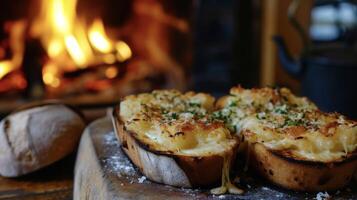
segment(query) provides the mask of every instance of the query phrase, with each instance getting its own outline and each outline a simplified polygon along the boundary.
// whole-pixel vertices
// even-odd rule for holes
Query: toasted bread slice
[[[285,155],[281,152],[269,149],[260,143],[250,144],[249,153],[249,163],[252,168],[265,178],[275,184],[284,188],[299,191],[325,191],[336,190],[345,186],[349,183],[353,176],[353,173],[356,169],[357,161],[356,154],[351,154],[347,156],[347,158],[341,161],[324,163],[326,162],[319,162],[302,160],[298,160]]]
[[[277,89],[266,88],[249,90],[239,87],[231,88],[231,95],[220,99],[216,105],[221,109],[215,115],[224,120],[227,126],[237,133],[248,145],[246,150],[251,157],[249,164],[269,180],[276,184],[289,189],[305,191],[334,190],[342,187],[350,181],[357,167],[356,155],[357,141],[357,123],[346,118],[336,113],[322,113],[315,105],[305,98],[296,97],[287,88]]]
[[[153,181],[179,187],[203,187],[213,185],[222,179],[222,187],[213,191],[217,193],[223,193],[229,190],[230,192],[241,193],[242,191],[232,186],[229,180],[229,171],[231,164],[239,145],[239,141],[237,137],[230,133],[221,122],[213,121],[208,117],[210,112],[214,106],[214,98],[206,94],[199,93],[197,94],[191,92],[183,94],[174,90],[165,90],[131,96],[127,96],[120,104],[120,107],[115,110],[113,116],[113,120],[117,135],[121,143],[123,149],[131,160],[141,171],[146,176]]]

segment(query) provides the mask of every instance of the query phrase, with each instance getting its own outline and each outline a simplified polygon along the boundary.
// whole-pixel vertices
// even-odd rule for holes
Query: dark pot
[[[278,47],[280,61],[287,72],[293,76],[301,80],[302,86],[302,94],[306,96],[316,103],[321,110],[329,112],[339,112],[353,119],[357,119],[357,53],[353,48],[339,47],[331,47],[312,50],[301,56],[301,58],[297,60],[292,59],[287,50],[284,42],[281,37],[273,37]]]

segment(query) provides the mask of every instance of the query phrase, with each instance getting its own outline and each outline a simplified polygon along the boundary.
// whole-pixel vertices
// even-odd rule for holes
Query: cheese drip
[[[223,160],[222,175],[221,186],[210,190],[211,193],[217,195],[223,194],[227,192],[227,191],[232,194],[243,194],[244,192],[243,190],[237,187],[231,182],[229,174],[231,165],[233,158],[233,154],[232,152],[228,152],[222,155]]]

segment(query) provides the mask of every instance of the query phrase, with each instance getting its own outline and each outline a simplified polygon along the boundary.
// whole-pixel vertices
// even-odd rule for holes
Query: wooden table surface
[[[28,175],[17,178],[2,178],[0,175],[0,200],[7,199],[11,199],[38,200],[66,200],[73,199],[73,190],[74,168],[75,160],[77,151],[69,156],[41,170]],[[81,110],[85,115],[88,123],[89,122],[99,117],[105,116],[107,112],[107,108],[101,108],[97,109],[87,109]],[[1,114],[0,119],[1,121]]]
[[[75,153],[58,162],[48,167],[34,173],[18,178],[0,178],[0,200],[7,199],[15,199],[34,200],[38,199],[45,200],[68,200],[72,199],[73,193],[73,171],[75,159]]]

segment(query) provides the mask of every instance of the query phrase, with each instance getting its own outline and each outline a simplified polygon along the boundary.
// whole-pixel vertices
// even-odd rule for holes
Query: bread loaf
[[[49,165],[59,160],[74,151],[76,147],[82,132],[85,127],[85,123],[83,119],[79,114],[69,107],[62,104],[52,104],[48,105],[37,106],[19,111],[8,116],[0,122],[0,175],[6,177],[17,177],[34,171]]]

